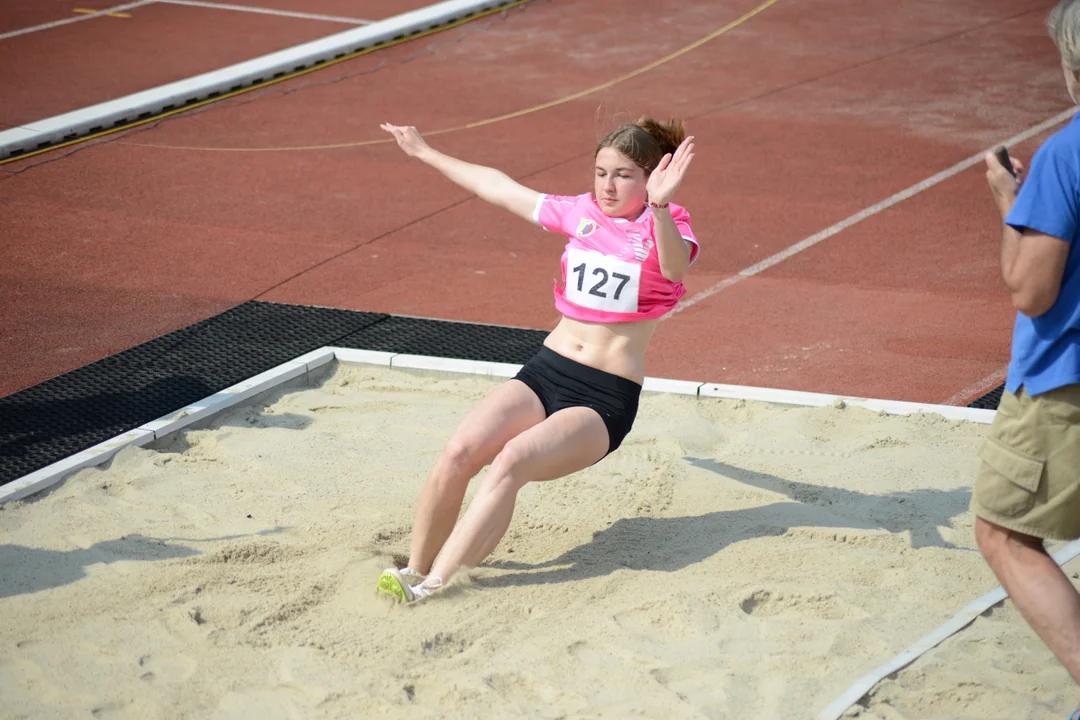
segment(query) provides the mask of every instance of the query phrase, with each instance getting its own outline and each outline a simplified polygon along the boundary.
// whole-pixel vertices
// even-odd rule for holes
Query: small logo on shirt
[[[577,238],[584,238],[589,236],[597,229],[597,225],[594,221],[587,218],[582,218],[579,222],[576,233]]]

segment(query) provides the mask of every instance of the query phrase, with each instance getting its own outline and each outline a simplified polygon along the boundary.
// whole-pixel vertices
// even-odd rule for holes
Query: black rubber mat
[[[997,410],[1001,397],[1004,391],[1004,384],[968,404],[969,408]]]
[[[148,422],[301,355],[387,319],[387,315],[258,302],[249,302],[190,326],[165,335],[0,399],[0,485]]]
[[[431,356],[520,364],[527,362],[541,347],[548,331],[513,328],[436,320],[391,316],[384,321],[364,328],[336,342],[341,347]]]

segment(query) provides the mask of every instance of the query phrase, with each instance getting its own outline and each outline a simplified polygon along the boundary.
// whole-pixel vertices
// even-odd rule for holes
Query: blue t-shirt
[[[1019,231],[1027,229],[1067,241],[1070,247],[1059,294],[1053,306],[1041,316],[1033,318],[1017,312],[1012,343],[1012,352],[1005,389],[1015,393],[1022,385],[1029,396],[1034,396],[1065,385],[1080,383],[1080,256],[1074,241],[1080,233],[1080,113],[1069,124],[1046,141],[1033,156],[1029,173],[1005,222]]]

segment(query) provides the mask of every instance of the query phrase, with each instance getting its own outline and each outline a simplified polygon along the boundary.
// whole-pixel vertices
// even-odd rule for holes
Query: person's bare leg
[[[1080,683],[1080,595],[1068,578],[1046,551],[1042,539],[1008,530],[977,516],[975,526],[976,540],[980,551],[1026,621],[1061,662],[1076,682]]]
[[[417,572],[426,573],[454,528],[469,481],[503,449],[507,442],[545,419],[544,407],[533,391],[521,381],[511,380],[494,390],[466,415],[438,458],[421,491],[415,515],[409,562],[409,567]]]
[[[575,407],[556,412],[549,418],[511,440],[494,460],[473,501],[445,544],[428,577],[445,583],[461,567],[475,567],[492,552],[509,527],[518,491],[528,482],[556,479],[591,466],[605,455],[609,446],[609,435],[601,417],[592,409]]]

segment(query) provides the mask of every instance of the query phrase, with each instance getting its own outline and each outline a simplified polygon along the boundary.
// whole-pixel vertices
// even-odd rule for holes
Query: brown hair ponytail
[[[624,125],[609,133],[597,146],[596,153],[606,147],[611,147],[631,159],[649,174],[654,170],[665,154],[674,153],[686,136],[683,120],[672,119],[665,124],[645,115],[633,123]]]

